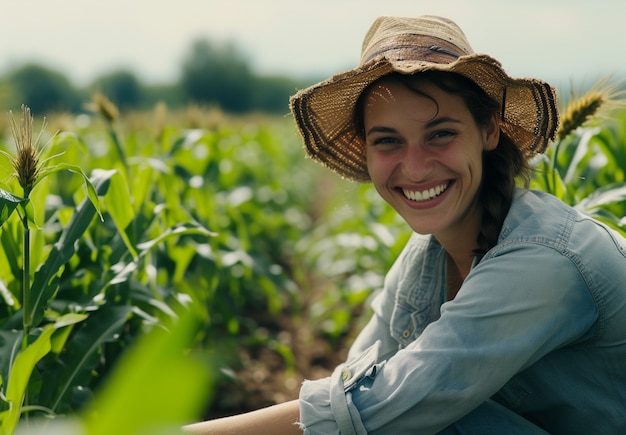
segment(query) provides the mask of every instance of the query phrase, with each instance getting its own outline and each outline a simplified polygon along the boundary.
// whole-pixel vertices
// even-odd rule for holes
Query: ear
[[[483,138],[483,147],[484,151],[489,151],[494,150],[497,146],[499,142],[500,134],[500,126],[496,115],[494,114],[491,119],[487,126],[482,130]]]

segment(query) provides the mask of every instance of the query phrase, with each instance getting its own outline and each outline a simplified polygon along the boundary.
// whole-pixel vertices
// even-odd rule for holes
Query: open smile
[[[404,188],[401,189],[403,193],[406,198],[412,201],[419,202],[423,202],[431,200],[439,196],[446,191],[451,184],[450,182],[448,182],[420,191],[412,190]]]

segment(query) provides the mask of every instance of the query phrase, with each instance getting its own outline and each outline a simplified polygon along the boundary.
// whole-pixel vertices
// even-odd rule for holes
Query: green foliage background
[[[23,230],[8,197],[4,197],[0,235],[0,373],[3,381],[0,422],[33,432],[36,427],[46,434],[67,423],[75,433],[141,433],[158,424],[161,429],[208,416],[242,409],[237,390],[245,391],[255,354],[266,348],[279,360],[278,371],[265,378],[268,390],[277,387],[268,380],[279,376],[314,377],[318,368],[331,368],[363,322],[367,299],[381,284],[384,275],[410,235],[406,226],[369,185],[357,185],[341,179],[305,158],[291,119],[265,116],[228,117],[216,110],[191,109],[186,112],[166,113],[161,106],[152,113],[130,114],[115,122],[92,116],[60,116],[50,120],[49,132],[59,130],[44,149],[56,168],[36,187],[31,197],[32,259],[34,327],[24,350],[21,320],[23,314],[21,234]],[[625,234],[626,198],[626,112],[611,119],[584,127],[557,143],[537,162],[531,187],[547,190]],[[19,196],[8,160],[0,156],[0,188]],[[0,150],[15,152],[6,127],[0,134]],[[25,393],[23,401],[15,386],[19,377]],[[87,195],[89,184],[96,190],[97,198]],[[72,168],[80,168],[90,182],[86,180]]]
[[[224,118],[220,112],[196,110],[183,115],[181,125],[170,124],[178,116],[145,115],[113,122],[94,117],[82,128],[66,117],[52,121],[49,129],[65,127],[47,143],[45,154],[56,169],[37,185],[30,198],[32,209],[32,288],[34,327],[29,339],[30,347],[45,333],[49,344],[40,351],[28,379],[25,409],[34,415],[77,415],[86,411],[94,392],[101,389],[120,357],[144,335],[166,327],[180,316],[191,316],[196,321],[188,348],[214,354],[205,368],[215,382],[231,382],[226,375],[242,369],[238,346],[267,346],[285,361],[285,369],[294,372],[296,356],[290,346],[277,338],[281,332],[270,319],[292,317],[298,322],[314,324],[309,339],[325,336],[334,347],[352,331],[352,312],[382,280],[382,276],[401,247],[404,229],[392,211],[371,196],[372,190],[344,182],[303,157],[301,145],[290,120],[281,118]],[[23,314],[21,224],[15,213],[4,218],[0,233],[0,283],[3,289],[0,305],[0,373],[5,381],[17,374],[15,358],[23,335],[19,324]],[[0,161],[2,190],[20,195],[7,158]],[[69,168],[82,168],[99,196],[95,203],[86,194],[85,179]],[[0,146],[10,154],[15,151],[6,130]]]

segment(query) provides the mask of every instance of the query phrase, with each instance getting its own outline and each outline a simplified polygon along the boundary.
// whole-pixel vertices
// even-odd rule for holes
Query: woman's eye
[[[438,131],[432,136],[435,138],[439,138],[448,137],[454,135],[454,132],[449,130],[441,130],[443,131]]]
[[[445,144],[451,141],[456,135],[457,134],[453,131],[449,130],[440,130],[431,135],[430,138],[431,142],[438,145]]]
[[[378,149],[382,149],[382,150],[394,148],[398,146],[400,142],[397,138],[386,136],[381,136],[379,137],[374,137],[367,140],[368,145],[372,146]]]

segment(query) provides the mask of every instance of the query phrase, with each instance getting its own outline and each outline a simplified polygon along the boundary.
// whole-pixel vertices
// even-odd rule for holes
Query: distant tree
[[[6,77],[2,77],[0,80],[0,107],[5,109],[12,108],[18,109],[19,105],[17,100],[14,96],[15,93],[9,83]],[[0,136],[2,135],[2,131],[4,126],[0,120]]]
[[[137,77],[133,72],[126,70],[118,70],[102,76],[96,79],[93,86],[94,90],[100,92],[117,105],[120,109],[137,108],[143,105],[143,90],[142,85]]]
[[[184,107],[186,100],[180,87],[178,84],[158,84],[156,85],[150,84],[144,86],[142,94],[145,107],[151,107],[160,102],[165,103],[168,107],[175,108]]]
[[[188,99],[195,103],[217,104],[224,110],[234,112],[242,112],[251,110],[253,81],[254,77],[248,62],[232,42],[220,44],[212,43],[205,39],[201,39],[194,42],[190,53],[183,62],[180,84]]]
[[[11,72],[8,76],[7,81],[8,85],[12,88],[12,98],[17,99],[16,103],[28,105],[33,113],[43,114],[53,111],[75,111],[80,105],[80,99],[79,94],[66,77],[61,73],[41,65],[32,63],[24,65]]]
[[[295,93],[299,89],[305,87],[305,84],[299,82],[291,78],[279,76],[260,76],[255,79],[253,93],[253,107],[259,110],[272,113],[284,114],[288,112],[289,97]]]

